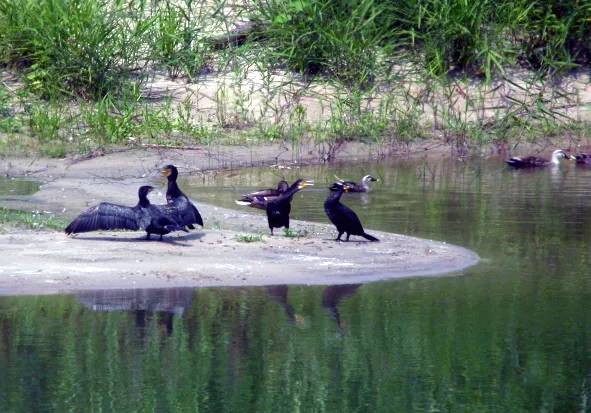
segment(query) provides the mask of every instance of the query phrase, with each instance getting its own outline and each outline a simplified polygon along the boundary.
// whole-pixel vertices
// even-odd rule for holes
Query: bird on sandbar
[[[342,179],[335,175],[337,181],[347,185],[349,188],[349,192],[367,192],[371,190],[369,183],[378,181],[379,180],[371,175],[367,175],[363,176],[359,183],[352,181],[347,181]]]
[[[535,156],[521,157],[512,157],[504,162],[515,168],[529,168],[544,167],[553,165],[555,166],[559,165],[562,159],[573,160],[575,159],[575,157],[566,153],[563,149],[558,149],[553,152],[550,160]]]
[[[131,207],[103,202],[84,211],[65,228],[65,234],[71,234],[102,230],[146,230],[146,239],[150,239],[151,234],[159,234],[162,241],[162,236],[173,231],[186,231],[175,208],[165,205],[152,205],[147,196],[154,188],[150,186],[141,186],[138,191],[139,200],[137,206]]]
[[[241,199],[235,201],[236,204],[265,210],[268,202],[276,198],[286,191],[289,187],[289,184],[284,180],[280,180],[276,188],[271,188],[263,189],[246,194],[243,195]]]
[[[373,242],[380,241],[375,237],[366,233],[356,213],[348,207],[340,202],[341,197],[343,193],[349,190],[348,185],[340,182],[335,182],[330,188],[330,192],[324,204],[325,211],[329,219],[336,227],[338,234],[336,241],[341,241],[341,236],[346,232],[346,241],[349,241],[350,235],[355,235],[363,237],[368,240]]]
[[[203,221],[201,216],[195,205],[191,201],[180,189],[177,183],[178,169],[173,165],[170,164],[163,167],[160,173],[167,178],[167,186],[166,197],[168,205],[173,206],[177,210],[183,225],[190,229],[195,229],[194,223],[203,227]]]
[[[314,182],[311,180],[298,179],[282,194],[271,200],[267,201],[266,210],[269,228],[272,236],[274,228],[279,228],[284,227],[289,229],[289,215],[291,211],[291,200],[296,192],[309,186],[313,186]]]

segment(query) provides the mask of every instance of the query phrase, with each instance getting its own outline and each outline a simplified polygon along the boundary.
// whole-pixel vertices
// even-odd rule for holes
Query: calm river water
[[[394,164],[362,164],[282,170],[259,169],[217,174],[182,182],[196,200],[230,206],[242,191],[273,185],[281,176],[291,180],[298,176],[316,179],[317,186],[294,197],[293,217],[326,221],[321,205],[334,174],[347,179],[370,173],[381,179],[369,195],[349,194],[343,201],[356,210],[366,227],[447,241],[473,249],[483,258],[481,263],[458,275],[344,286],[150,290],[95,292],[46,297],[0,297],[0,412],[534,412],[591,412],[591,170],[565,165],[560,170],[510,171],[498,160],[478,162],[406,162]]]

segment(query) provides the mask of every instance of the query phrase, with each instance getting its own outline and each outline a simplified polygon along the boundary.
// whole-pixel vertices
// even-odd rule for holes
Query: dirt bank
[[[281,284],[336,284],[415,276],[429,276],[458,271],[477,262],[479,257],[473,252],[457,246],[405,236],[371,231],[383,241],[379,243],[360,242],[336,243],[334,227],[327,225],[294,221],[292,226],[307,233],[306,237],[294,238],[263,236],[263,242],[246,243],[239,240],[240,233],[267,232],[266,223],[262,216],[203,204],[197,199],[197,204],[205,219],[205,229],[189,234],[172,235],[163,242],[142,240],[142,233],[100,232],[70,237],[54,232],[15,231],[0,236],[0,294],[52,293],[95,288],[136,288],[192,286],[233,286]],[[179,165],[183,173],[224,167],[219,159],[232,159],[233,166],[245,165],[256,160],[261,163],[277,159],[269,156],[279,148],[268,147],[257,152],[232,150],[214,159],[203,151],[174,151],[142,150],[122,152],[83,161],[14,159],[0,161],[0,170],[11,175],[26,175],[43,181],[40,191],[32,196],[3,201],[2,206],[55,212],[71,217],[87,206],[102,201],[134,204],[138,185],[157,180],[158,166],[169,162]],[[152,197],[152,202],[164,202],[162,195]]]

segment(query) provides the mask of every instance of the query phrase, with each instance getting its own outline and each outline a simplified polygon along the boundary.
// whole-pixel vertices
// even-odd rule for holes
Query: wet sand
[[[370,230],[382,242],[372,243],[353,237],[351,242],[335,242],[336,231],[333,226],[292,220],[292,229],[306,232],[304,237],[287,239],[280,230],[275,236],[263,235],[263,242],[240,242],[239,234],[268,233],[265,217],[246,208],[242,212],[204,204],[194,199],[205,220],[205,229],[165,236],[164,241],[145,241],[143,232],[95,232],[69,237],[59,232],[15,230],[0,236],[0,294],[46,294],[90,289],[153,288],[189,286],[238,286],[284,284],[344,284],[396,278],[443,275],[459,271],[478,262],[477,254],[464,248],[440,242]],[[90,205],[103,201],[132,205],[136,203],[138,186],[158,180],[158,167],[166,162],[179,165],[181,174],[225,167],[199,151],[191,154],[186,151],[138,150],[117,153],[83,161],[14,159],[0,161],[0,170],[14,176],[29,176],[43,182],[40,191],[31,196],[2,201],[2,206],[27,210],[36,209],[53,212],[71,217]],[[243,158],[244,164],[236,161],[233,166],[243,166],[254,159],[251,151],[248,155],[236,152],[225,157]],[[262,164],[270,162],[269,156],[276,148],[267,149],[255,154]],[[150,198],[155,203],[164,203],[164,196],[156,194]]]

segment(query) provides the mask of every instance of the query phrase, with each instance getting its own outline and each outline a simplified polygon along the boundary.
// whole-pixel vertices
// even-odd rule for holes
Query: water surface
[[[26,195],[31,194],[35,192],[39,189],[39,183],[35,181],[21,179],[11,178],[4,177],[0,176],[0,197],[5,198],[12,196]]]
[[[479,162],[373,164],[279,170],[259,169],[213,175],[182,182],[196,199],[231,206],[239,193],[275,184],[280,177],[292,180],[300,176],[317,179],[317,186],[296,196],[293,205],[294,217],[326,222],[321,205],[334,174],[349,179],[369,173],[382,179],[368,196],[350,195],[343,201],[356,210],[368,229],[387,230],[452,242],[476,250],[483,259],[482,263],[454,276],[343,286],[276,286],[264,288],[146,290],[84,293],[60,297],[0,297],[0,412],[80,411],[231,412],[539,412],[591,412],[591,171],[568,165],[557,171],[509,171],[495,160]]]

